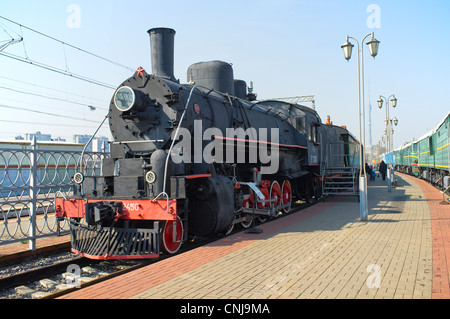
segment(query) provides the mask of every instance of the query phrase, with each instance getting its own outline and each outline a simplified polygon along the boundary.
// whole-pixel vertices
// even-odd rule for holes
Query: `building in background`
[[[43,134],[39,131],[35,132],[37,133],[26,133],[25,138],[25,140],[33,140],[33,139],[36,135],[36,140],[39,141],[52,141],[51,134]]]
[[[24,138],[22,135],[20,135],[16,136],[15,139],[17,141],[23,141],[27,140],[28,141],[32,141],[35,135],[37,141],[49,141],[66,142],[66,140],[60,137],[54,138],[52,138],[51,134],[43,134],[39,131],[35,132],[37,133],[26,133]]]
[[[32,141],[35,135],[36,137],[36,141],[41,142],[60,142],[61,145],[68,144],[72,144],[68,142],[64,139],[60,137],[52,138],[51,134],[43,134],[39,131],[35,133],[26,133],[25,136],[19,135],[15,137],[15,141]],[[86,148],[86,152],[103,152],[110,153],[110,148],[109,141],[108,137],[102,136],[94,137],[91,142]],[[78,144],[84,145],[88,143],[92,136],[93,135],[81,134],[74,134],[73,137],[73,144]]]
[[[86,148],[87,153],[88,152],[110,152],[110,150],[109,141],[107,137],[101,136],[99,137],[94,137],[91,142]],[[88,143],[92,136],[90,135],[81,135],[75,134],[73,137],[73,142],[79,144],[84,144],[84,145]]]

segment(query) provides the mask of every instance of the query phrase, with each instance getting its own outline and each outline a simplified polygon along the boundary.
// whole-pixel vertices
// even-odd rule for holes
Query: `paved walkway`
[[[359,205],[354,198],[342,198],[330,199],[300,212],[260,226],[263,232],[259,234],[238,233],[197,249],[178,255],[124,275],[69,294],[62,298],[143,299],[204,299],[247,298],[252,299],[275,298],[289,299],[294,298],[328,298],[351,299],[394,298],[411,299],[450,298],[449,274],[450,250],[450,205],[438,205],[442,198],[441,193],[423,181],[405,175],[397,174],[399,185],[390,192],[381,180],[369,182],[369,221],[361,222],[359,216]]]

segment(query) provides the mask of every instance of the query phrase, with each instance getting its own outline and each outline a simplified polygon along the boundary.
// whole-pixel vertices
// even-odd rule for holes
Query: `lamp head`
[[[381,97],[377,100],[378,106],[380,109],[381,109],[383,105],[383,99],[382,101]]]
[[[369,48],[370,55],[374,58],[376,57],[378,53],[378,49],[379,47],[380,41],[379,41],[373,37],[373,33],[371,39],[367,44]]]
[[[354,45],[350,43],[348,38],[347,36],[347,40],[341,47],[343,50],[345,59],[348,61],[351,59],[352,50],[354,46]]]
[[[391,100],[392,106],[395,108],[397,104],[397,100],[394,95],[393,98]]]

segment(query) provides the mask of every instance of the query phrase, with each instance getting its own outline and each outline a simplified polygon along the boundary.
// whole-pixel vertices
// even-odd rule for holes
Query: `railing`
[[[324,168],[322,171],[322,193],[325,195],[357,195],[358,185],[358,181],[357,176],[359,165],[358,157],[357,144],[353,142],[332,142],[327,145],[328,149],[325,159]]]
[[[4,144],[0,143],[0,245],[4,245],[19,242],[28,242],[30,249],[34,250],[36,246],[36,240],[40,238],[68,233],[68,224],[56,221],[54,203],[56,197],[69,196],[73,194],[75,188],[71,178],[80,168],[80,163],[83,163],[83,175],[100,175],[102,159],[110,155],[104,152],[90,153],[85,153],[81,162],[81,157],[83,145],[77,144],[70,144],[62,149],[62,144],[49,143],[26,142]]]

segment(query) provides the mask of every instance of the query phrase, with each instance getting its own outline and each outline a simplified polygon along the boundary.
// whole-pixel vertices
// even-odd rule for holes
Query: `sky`
[[[389,107],[389,117],[398,119],[398,126],[394,128],[394,147],[422,136],[437,126],[450,110],[450,44],[448,33],[450,29],[450,2],[446,0],[437,1],[287,0],[172,1],[128,0],[107,1],[103,0],[40,1],[2,0],[0,6],[0,46],[12,39],[23,37],[24,41],[7,46],[0,54],[0,141],[36,131],[71,141],[74,134],[93,134],[106,115],[114,90],[140,66],[151,72],[150,44],[147,30],[154,27],[169,27],[175,29],[175,76],[185,84],[188,66],[201,61],[222,60],[233,64],[235,78],[252,82],[259,99],[314,95],[316,109],[324,122],[329,115],[334,125],[345,125],[359,139],[357,43],[350,39],[355,46],[351,60],[345,61],[341,46],[349,35],[360,41],[371,32],[380,43],[379,52],[375,59],[371,57],[366,44],[370,35],[362,45],[364,80],[366,145],[377,144],[385,132],[386,102],[381,110],[376,105],[380,95],[389,98],[392,94],[398,99],[397,108]],[[36,61],[71,75],[81,75],[106,87],[36,66]],[[98,135],[109,136],[108,125],[104,125]],[[29,30],[33,29],[63,42],[52,40]],[[114,62],[109,62],[84,52],[79,48]]]

